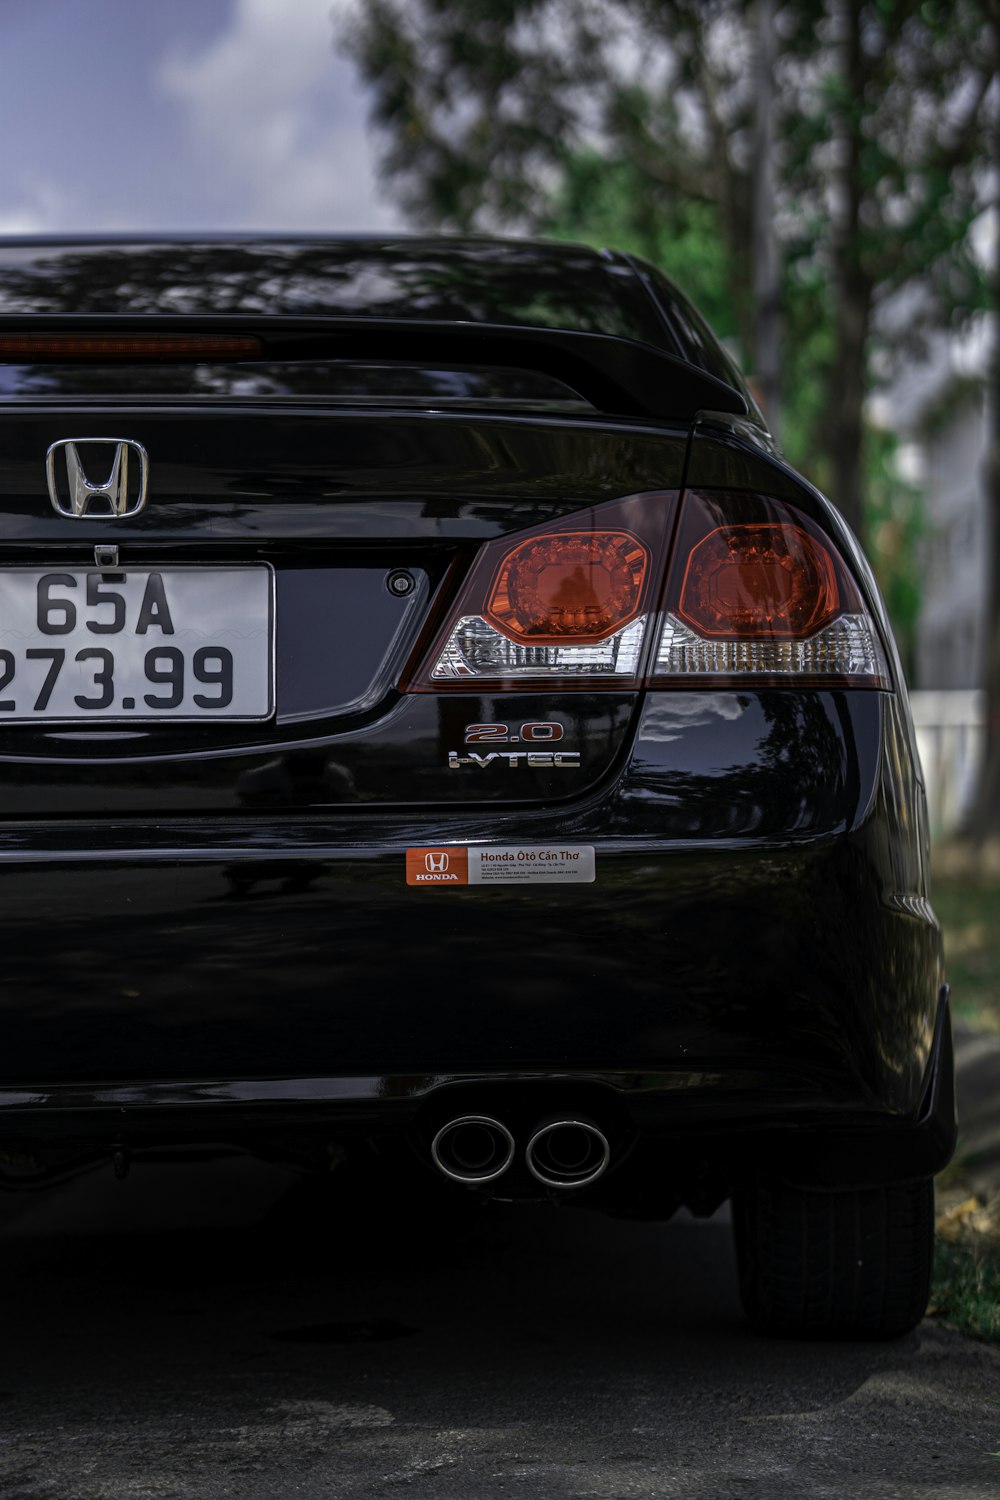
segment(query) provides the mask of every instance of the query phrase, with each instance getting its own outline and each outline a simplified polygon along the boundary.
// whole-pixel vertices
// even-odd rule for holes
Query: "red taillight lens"
[[[538,645],[572,641],[578,644],[599,642],[625,626],[637,617],[649,569],[650,549],[629,533],[602,530],[541,536],[517,545],[501,562],[485,610],[485,618],[513,640]]]
[[[763,525],[743,524],[717,528],[696,545],[688,556],[677,613],[699,633],[709,636],[764,636],[802,638],[817,632],[835,616],[839,608],[839,594],[833,561],[827,548],[797,524],[775,523]]]

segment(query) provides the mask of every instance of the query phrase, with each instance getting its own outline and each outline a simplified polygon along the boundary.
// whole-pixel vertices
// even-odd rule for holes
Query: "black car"
[[[754,1324],[773,1332],[889,1336],[913,1327],[927,1302],[935,1172],[950,1158],[955,1132],[950,1025],[939,928],[928,900],[926,803],[900,666],[871,570],[835,508],[782,459],[740,374],[695,310],[661,273],[631,256],[573,246],[473,239],[278,239],[6,241],[0,253],[2,925],[0,1140],[3,1185],[36,1184],[99,1161],[214,1142],[319,1168],[341,1153],[406,1172],[429,1203],[448,1179],[484,1196],[550,1200],[665,1220],[681,1205],[705,1215],[731,1197],[744,1303]]]

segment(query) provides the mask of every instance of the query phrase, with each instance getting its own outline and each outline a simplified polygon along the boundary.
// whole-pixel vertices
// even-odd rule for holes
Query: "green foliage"
[[[851,6],[835,8],[826,0],[792,0],[784,6],[784,188],[792,217],[787,238],[789,255],[838,260],[881,297],[918,281],[924,286],[924,317],[934,326],[981,304],[985,288],[981,269],[970,252],[969,228],[984,206],[984,172],[991,157],[988,130],[990,91],[997,67],[997,38],[987,19],[993,0],[951,0],[945,5],[915,0],[852,0]]]
[[[1000,1032],[1000,930],[996,916],[1000,908],[1000,881],[988,878],[977,879],[945,876],[936,870],[932,895],[933,906],[943,927],[946,971],[956,1015],[978,1029]]]
[[[411,216],[420,223],[462,229],[496,225],[524,228],[546,211],[552,158],[577,138],[588,87],[599,87],[602,7],[581,0],[369,0],[358,6],[343,43],[374,90],[373,118],[385,145],[383,169]]]
[[[640,255],[663,268],[692,299],[722,339],[737,338],[738,322],[730,291],[729,272],[716,204],[696,199],[652,194],[634,164],[624,159],[609,159],[590,149],[565,158],[563,174],[547,215],[541,216],[538,228],[549,237],[605,246]]]
[[[536,229],[552,223],[553,207],[577,196],[581,161],[604,159],[617,189],[626,177],[631,219],[646,243],[656,240],[655,219],[680,215],[680,202],[708,206],[727,260],[727,295],[745,338],[752,298],[750,212],[756,8],[745,0],[367,0],[358,2],[343,43],[374,92],[373,119],[383,146],[382,170],[415,220],[439,227]],[[784,0],[779,17],[780,55],[775,80],[781,125],[779,160],[780,232],[790,260],[851,267],[865,296],[925,280],[931,291],[927,315],[939,320],[982,300],[982,276],[968,250],[968,226],[982,206],[983,164],[990,154],[984,120],[997,43],[988,22],[996,0],[851,0]]]
[[[797,265],[785,266],[783,297],[782,364],[784,372],[784,397],[781,427],[781,444],[790,461],[825,493],[833,493],[833,474],[830,459],[829,404],[828,385],[835,354],[836,341],[829,273],[819,264]]]
[[[630,162],[610,161],[591,150],[568,158],[550,219],[539,226],[552,237],[614,247],[641,255],[661,267],[708,317],[717,333],[738,345],[739,323],[733,301],[716,205],[683,198],[654,206]],[[830,490],[831,476],[822,433],[828,410],[826,384],[835,346],[829,279],[816,264],[787,270],[783,297],[786,397],[782,415],[782,444],[791,462],[824,490]],[[925,530],[920,493],[901,479],[894,463],[897,441],[890,433],[869,428],[865,446],[865,516],[870,555],[886,600],[905,666],[911,668],[920,594],[919,545]],[[736,350],[745,364],[746,350]]]
[[[883,593],[908,681],[914,681],[916,629],[921,603],[921,572],[920,545],[927,533],[922,493],[900,476],[895,460],[898,442],[894,434],[869,425],[865,432],[865,521],[869,555]]]

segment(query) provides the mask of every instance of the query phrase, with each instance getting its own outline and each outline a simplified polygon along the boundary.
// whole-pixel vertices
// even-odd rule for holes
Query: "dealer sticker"
[[[419,848],[406,850],[406,879],[408,885],[478,885],[543,883],[556,884],[591,883],[595,881],[595,852],[593,846],[552,845],[548,846],[511,846]]]

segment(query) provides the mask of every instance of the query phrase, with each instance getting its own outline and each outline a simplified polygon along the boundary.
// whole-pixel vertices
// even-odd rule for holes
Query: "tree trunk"
[[[864,404],[867,387],[866,353],[872,306],[872,286],[862,264],[861,110],[854,105],[862,99],[866,82],[866,67],[861,42],[861,0],[845,0],[842,6],[841,77],[844,96],[838,128],[840,159],[835,186],[839,200],[834,204],[832,245],[834,266],[835,352],[829,379],[829,449],[834,490],[830,497],[859,538],[863,533],[863,476]]]
[[[781,409],[781,274],[775,225],[776,197],[775,179],[776,119],[775,73],[777,57],[774,0],[756,0],[756,112],[754,138],[753,203],[755,329],[753,371],[756,390],[773,436],[780,439]]]
[[[836,348],[830,383],[830,422],[832,490],[831,498],[856,535],[863,538],[864,442],[864,404],[867,385],[866,350],[871,307],[870,291],[864,283],[857,284],[848,279],[843,289],[838,289]]]

